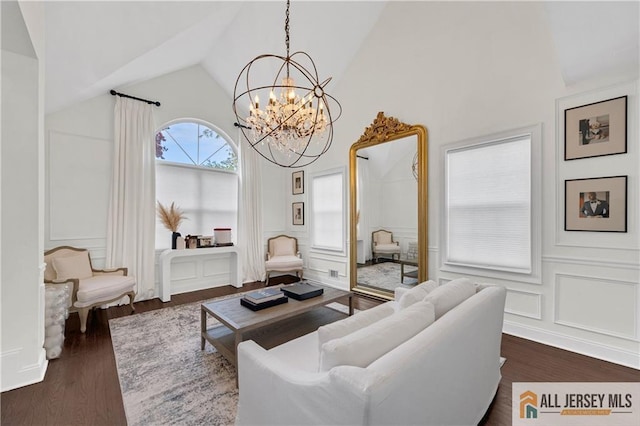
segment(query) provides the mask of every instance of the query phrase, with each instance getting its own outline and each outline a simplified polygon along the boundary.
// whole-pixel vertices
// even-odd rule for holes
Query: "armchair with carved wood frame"
[[[93,268],[88,250],[69,246],[60,246],[45,252],[44,257],[46,264],[44,279],[45,285],[64,285],[69,286],[70,293],[69,310],[77,310],[80,318],[80,327],[83,334],[86,330],[87,320],[89,311],[93,308],[113,302],[128,295],[131,308],[135,310],[133,304],[136,293],[135,292],[136,283],[134,278],[127,275],[128,269],[124,267],[113,269],[97,269]]]
[[[393,261],[396,254],[399,261],[401,253],[401,249],[398,241],[393,241],[393,233],[383,229],[382,229],[372,232],[372,258],[375,263],[380,256],[381,255],[391,255]]]
[[[271,272],[295,272],[297,277],[302,281],[303,273],[303,261],[298,250],[298,243],[296,238],[285,235],[280,235],[268,239],[267,244],[267,251],[265,265],[266,278],[265,285],[268,285]]]

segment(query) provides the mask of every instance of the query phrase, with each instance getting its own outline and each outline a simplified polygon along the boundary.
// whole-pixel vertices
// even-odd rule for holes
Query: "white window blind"
[[[312,176],[311,198],[311,224],[312,246],[315,248],[331,250],[344,250],[344,222],[343,218],[344,208],[343,179],[343,171],[326,174]]]
[[[447,151],[445,155],[446,175],[446,235],[447,241],[446,264],[492,269],[527,274],[532,272],[532,235],[531,204],[532,196],[531,173],[531,134]]]
[[[188,234],[195,235],[213,235],[213,228],[232,228],[232,238],[235,242],[237,234],[238,178],[237,173],[220,171],[193,166],[169,164],[159,162],[156,166],[156,197],[163,205],[167,206],[174,202],[184,211],[187,218],[180,226],[179,232],[184,236]],[[158,221],[156,228],[156,249],[171,248],[171,233]]]

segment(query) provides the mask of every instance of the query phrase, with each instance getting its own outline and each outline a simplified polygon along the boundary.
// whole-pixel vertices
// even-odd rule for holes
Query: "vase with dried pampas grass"
[[[158,201],[157,204],[157,212],[158,216],[165,227],[172,232],[172,249],[176,249],[178,237],[182,235],[177,231],[182,221],[187,220],[186,216],[182,210],[172,202],[168,208]]]

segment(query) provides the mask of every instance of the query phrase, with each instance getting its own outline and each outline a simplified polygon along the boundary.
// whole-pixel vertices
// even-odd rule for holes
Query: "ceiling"
[[[46,112],[50,113],[101,94],[199,63],[231,96],[239,72],[248,61],[263,53],[285,54],[284,33],[285,1],[205,1],[51,2],[45,4],[46,74]],[[621,3],[603,2],[548,2],[544,5],[565,83],[569,85],[607,73],[638,68],[639,34],[638,1]],[[291,52],[302,50],[308,52],[321,67],[321,75],[333,76],[333,85],[338,81],[367,38],[372,28],[383,19],[385,7],[392,7],[393,1],[310,1],[298,0],[291,4]]]

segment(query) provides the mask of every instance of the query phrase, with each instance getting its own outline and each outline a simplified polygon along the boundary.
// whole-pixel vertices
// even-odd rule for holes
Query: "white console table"
[[[228,246],[224,247],[217,247],[177,250],[173,249],[168,249],[162,252],[159,257],[160,268],[161,278],[160,276],[161,294],[162,294],[161,301],[166,302],[171,301],[171,263],[174,258],[192,256],[214,256],[222,254],[230,254],[231,265],[230,266],[231,284],[238,288],[242,286],[242,280],[240,268],[240,263],[238,257],[238,250],[237,246]]]

